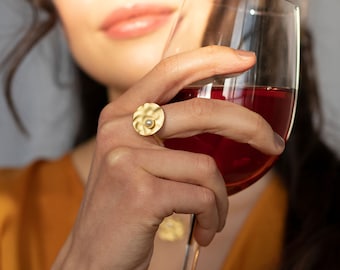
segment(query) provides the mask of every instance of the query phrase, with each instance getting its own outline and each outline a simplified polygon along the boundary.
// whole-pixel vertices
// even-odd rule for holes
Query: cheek
[[[97,33],[85,32],[81,35],[78,30],[77,36],[73,31],[67,31],[68,40],[71,51],[74,58],[81,68],[96,80],[110,88],[114,88],[120,90],[124,90],[128,88],[140,79],[158,63],[161,59],[164,45],[157,39],[153,42],[152,40],[123,42],[115,42],[107,38],[103,34]]]
[[[103,33],[89,34],[77,37],[69,35],[69,43],[74,57],[80,66],[92,77],[108,87],[120,90],[125,90],[139,80],[157,64],[161,59],[164,46],[164,43],[160,41],[159,37],[148,37],[141,40],[136,40],[115,42],[107,38]]]
[[[91,25],[89,21],[89,7],[84,0],[54,0],[54,4],[58,12],[63,28],[65,34],[67,38],[68,44],[75,59],[79,58],[83,53],[82,47],[84,47],[88,41],[84,40],[84,37],[86,37],[86,32],[89,32],[89,29],[91,29]],[[80,46],[83,42],[84,46]]]
[[[97,65],[97,72],[93,70],[92,74],[96,73],[98,78],[105,84],[111,87],[123,90],[127,89],[140,79],[156,65],[161,59],[163,50],[161,46],[157,46],[153,43],[147,42],[130,42],[133,44],[127,45],[112,45],[104,55],[103,61]]]
[[[70,49],[74,58],[81,68],[96,80],[110,88],[113,88],[122,91],[127,89],[154,67],[160,61],[164,47],[164,45],[169,33],[169,29],[157,32],[141,38],[130,40],[113,40],[109,38],[101,31],[98,25],[98,20],[92,17],[95,13],[91,7],[85,4],[88,1],[80,0],[56,0],[55,4],[59,12],[68,41]],[[84,3],[81,6],[80,2]]]

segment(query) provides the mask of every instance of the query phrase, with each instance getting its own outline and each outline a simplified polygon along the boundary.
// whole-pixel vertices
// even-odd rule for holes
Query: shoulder
[[[68,185],[72,184],[77,185],[77,184],[81,185],[80,179],[74,167],[70,154],[68,154],[56,160],[42,160],[36,161],[26,167],[18,169],[14,168],[0,169],[0,193],[1,195],[13,193],[14,194],[22,192],[25,188],[36,190],[40,188],[44,188]]]
[[[67,196],[72,193],[81,195],[82,187],[80,179],[74,167],[69,154],[68,154],[57,160],[43,160],[37,161],[26,167],[21,169],[0,169],[0,209],[4,210],[7,208],[12,209],[27,204],[27,202],[42,200],[48,197],[54,196],[58,197]]]
[[[280,179],[275,172],[271,171],[265,177],[255,184],[243,191],[237,196],[243,197],[238,208],[234,210],[238,213],[243,211],[245,203],[250,206],[247,212],[243,216],[242,222],[239,226],[239,231],[233,235],[235,236],[232,246],[225,263],[224,269],[250,269],[254,270],[261,269],[277,269],[281,259],[281,255],[284,238],[285,222],[287,211],[287,192]],[[228,221],[232,217],[229,214]],[[255,197],[253,193],[258,193]]]
[[[0,170],[0,242],[2,246],[6,246],[6,249],[1,249],[0,253],[7,258],[5,264],[9,262],[9,269],[21,269],[12,266],[19,262],[23,263],[33,269],[47,269],[50,264],[53,260],[72,227],[82,199],[83,187],[73,165],[70,155],[66,155],[60,159],[52,161],[38,161],[23,169],[4,169]],[[45,266],[41,267],[30,263],[37,263]]]

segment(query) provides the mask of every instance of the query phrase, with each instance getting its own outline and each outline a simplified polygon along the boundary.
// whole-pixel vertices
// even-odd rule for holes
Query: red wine
[[[249,144],[239,143],[218,135],[205,133],[186,138],[181,138],[169,139],[165,141],[165,146],[169,148],[207,154],[214,158],[224,178],[229,195],[233,194],[244,189],[256,181],[268,171],[278,157],[264,154],[248,145]],[[208,98],[218,99],[236,103],[248,108],[260,114],[272,127],[274,131],[284,138],[286,138],[290,128],[293,114],[294,114],[295,92],[291,89],[287,89],[268,87],[247,87],[227,92],[223,91],[223,87],[218,86],[211,89]],[[181,90],[172,102],[181,101],[200,96],[202,92],[200,88],[191,87]]]

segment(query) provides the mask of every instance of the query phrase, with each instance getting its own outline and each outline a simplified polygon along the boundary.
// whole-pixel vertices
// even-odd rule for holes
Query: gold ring
[[[146,103],[138,107],[136,111],[133,115],[133,126],[136,132],[141,135],[144,136],[149,136],[153,135],[159,131],[162,127],[164,123],[165,117],[164,111],[163,110],[158,104],[154,103]]]

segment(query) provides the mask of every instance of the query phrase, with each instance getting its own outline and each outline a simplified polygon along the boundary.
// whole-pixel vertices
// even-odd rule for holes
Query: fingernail
[[[236,50],[236,53],[242,58],[247,59],[251,58],[255,56],[255,53],[250,51],[240,50]]]
[[[278,134],[274,132],[274,139],[275,143],[279,148],[284,149],[285,145],[285,140]]]

